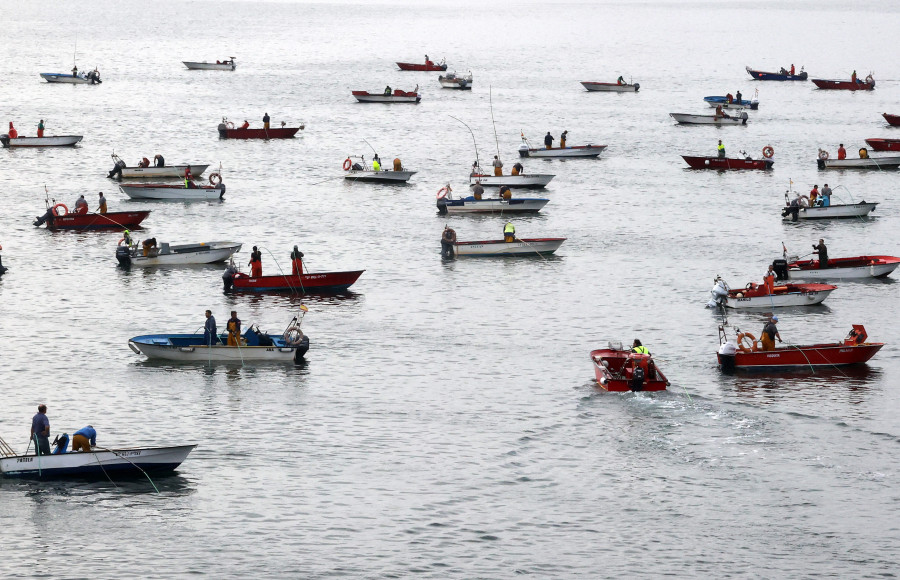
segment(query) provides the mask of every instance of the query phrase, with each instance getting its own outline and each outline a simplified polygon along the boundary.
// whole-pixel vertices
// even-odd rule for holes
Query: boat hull
[[[788,275],[791,280],[826,280],[849,279],[881,278],[890,275],[900,264],[900,258],[889,256],[858,256],[860,257],[830,259],[828,268],[818,269],[818,260],[795,261],[788,264]]]
[[[178,200],[220,200],[224,195],[224,191],[215,187],[205,186],[194,188],[186,188],[182,186],[163,186],[156,184],[129,184],[119,186],[122,191],[129,197],[133,199]]]
[[[384,171],[358,170],[347,170],[344,175],[345,179],[355,181],[389,183],[406,183],[417,171],[398,171],[388,170]]]
[[[900,139],[886,139],[875,138],[871,139],[866,139],[865,142],[875,151],[889,151],[900,152]]]
[[[207,242],[196,244],[184,244],[176,245],[162,244],[155,256],[144,256],[140,248],[129,249],[122,246],[117,247],[116,257],[120,264],[128,266],[144,267],[164,265],[181,265],[204,264],[223,262],[227,260],[242,247],[242,243],[228,242]]]
[[[567,238],[540,238],[538,239],[518,239],[514,242],[506,242],[502,240],[457,242],[454,246],[454,255],[458,257],[527,256],[550,254],[554,253]]]
[[[630,351],[610,349],[596,349],[589,354],[594,368],[596,382],[599,387],[610,392],[651,391],[664,391],[670,383],[654,363],[651,368],[649,364],[647,375],[639,384],[633,381],[634,377],[634,357]],[[647,360],[653,360],[648,355]],[[631,357],[632,363],[628,364]]]
[[[678,124],[701,125],[715,125],[719,126],[740,125],[746,125],[748,119],[744,115],[733,117],[717,117],[714,115],[701,115],[674,113],[669,114]]]
[[[40,76],[45,80],[50,83],[79,84],[90,84],[90,80],[81,76],[74,76],[70,74],[56,73],[40,73]]]
[[[794,75],[767,72],[754,70],[746,66],[746,69],[750,76],[757,80],[770,81],[806,81],[808,78],[808,73],[804,71]]]
[[[149,214],[151,210],[119,212],[111,212],[104,214],[93,213],[81,214],[68,214],[61,216],[55,216],[46,222],[48,229],[53,230],[74,229],[78,230],[107,229],[127,229],[137,227]]]
[[[219,335],[220,344],[209,346],[204,345],[202,334],[176,334],[174,335],[147,335],[135,337],[129,340],[129,346],[134,352],[142,354],[152,359],[187,362],[225,362],[242,363],[247,361],[264,362],[286,362],[299,361],[309,349],[309,338],[305,336],[299,345],[288,345],[280,335],[266,335],[274,343],[270,346],[229,346],[225,345],[226,335]]]
[[[184,178],[185,170],[190,166],[193,177],[197,177],[203,174],[209,168],[208,164],[193,164],[189,165],[179,165],[160,167],[149,167],[145,168],[135,167],[126,167],[122,168],[122,178],[129,179],[147,179],[170,178]]]
[[[900,126],[900,115],[894,115],[886,113],[883,113],[883,116],[890,126]]]
[[[841,90],[860,91],[858,90],[869,91],[874,90],[875,86],[875,82],[862,82],[864,83],[849,81],[819,79],[812,79],[812,81],[819,89],[830,90]]]
[[[798,220],[815,219],[850,218],[867,216],[870,212],[875,210],[878,204],[877,202],[861,202],[857,204],[843,204],[820,207],[800,208],[798,212]],[[792,221],[791,214],[783,215],[784,221]]]
[[[426,64],[412,63],[396,62],[400,70],[409,71],[433,72],[442,71],[446,71],[448,68],[446,64]]]
[[[293,275],[281,275],[252,277],[244,273],[238,273],[232,278],[230,290],[241,292],[278,292],[313,293],[335,293],[344,292],[358,280],[364,270],[356,271],[332,272],[305,274],[301,276]]]
[[[473,78],[471,74],[464,76],[458,76],[454,74],[449,74],[447,75],[442,75],[438,78],[440,85],[444,88],[462,90],[472,90]]]
[[[587,91],[594,92],[637,92],[640,87],[640,83],[628,84],[624,84],[596,82],[583,81],[581,83]]]
[[[749,100],[743,99],[739,101],[735,100],[729,103],[726,96],[709,96],[704,98],[704,100],[710,107],[714,108],[721,105],[724,109],[738,109],[747,108],[753,110],[758,110],[759,102],[754,100]]]
[[[872,157],[853,159],[817,159],[817,165],[819,169],[896,169],[900,164],[900,156],[886,156],[884,157]]]
[[[800,368],[841,366],[864,363],[871,359],[884,345],[880,343],[866,343],[854,345],[848,345],[840,343],[781,347],[771,351],[763,351],[749,352],[738,351],[734,356],[734,366],[738,369],[758,369],[763,370]],[[721,353],[717,353],[718,362],[721,366],[725,357]]]
[[[780,286],[775,286],[773,294],[766,294],[759,286],[748,289],[736,289],[730,290],[725,300],[725,306],[734,309],[757,308],[769,308],[812,305],[821,303],[835,290],[836,286],[825,284],[788,284]]]
[[[21,137],[11,138],[6,134],[0,136],[0,143],[4,147],[8,148],[17,147],[58,147],[73,146],[83,140],[83,136],[78,135],[38,137]]]
[[[421,97],[416,93],[405,93],[402,91],[396,91],[390,95],[371,93],[364,91],[352,91],[353,96],[361,103],[410,103],[415,104],[421,101]]]
[[[471,197],[463,199],[442,199],[437,201],[437,206],[440,213],[445,214],[462,214],[485,213],[497,214],[538,212],[548,203],[550,199],[538,198],[512,198],[508,200],[502,199],[484,199],[478,200]]]
[[[256,129],[252,128],[243,129],[239,128],[228,128],[221,123],[218,128],[219,137],[222,139],[240,139],[242,140],[255,139],[267,140],[272,139],[284,139],[293,138],[298,131],[302,130],[305,126],[294,127],[272,128],[267,129],[261,128]]]
[[[495,176],[491,175],[475,174],[470,177],[470,186],[474,186],[479,181],[483,187],[497,187],[506,186],[512,188],[544,188],[555,176],[551,174],[523,174],[515,176],[510,175]]]
[[[774,161],[770,159],[752,160],[754,159],[738,159],[711,157],[682,156],[692,169],[738,170],[767,170],[772,168]]]
[[[594,145],[590,144],[583,146],[568,146],[564,148],[547,149],[545,148],[529,148],[523,145],[519,149],[519,153],[521,157],[541,158],[597,158],[608,145]]]
[[[110,473],[140,475],[144,472],[161,472],[175,470],[197,445],[193,444],[180,446],[141,448],[126,448],[85,452],[74,452],[41,456],[31,455],[6,457],[0,458],[0,469],[4,476],[21,478],[40,479],[75,477],[105,477]]]
[[[189,70],[217,70],[234,71],[236,68],[236,63],[232,62],[228,64],[216,63],[199,62],[187,61],[183,61],[183,63]]]

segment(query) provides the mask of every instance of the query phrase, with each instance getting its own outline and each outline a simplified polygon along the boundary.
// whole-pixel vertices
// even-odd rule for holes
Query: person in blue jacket
[[[74,433],[72,441],[72,452],[82,451],[86,452],[90,452],[95,445],[96,447],[96,431],[90,424]]]

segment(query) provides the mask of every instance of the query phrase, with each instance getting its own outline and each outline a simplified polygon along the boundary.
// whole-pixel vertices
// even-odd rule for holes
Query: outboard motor
[[[301,364],[305,362],[304,356],[309,349],[310,344],[308,336],[304,336],[301,342],[296,347],[294,358],[294,362],[297,364]]]
[[[742,111],[740,117],[744,126],[747,122],[749,117],[747,112],[746,111]]]
[[[789,279],[788,268],[788,261],[785,259],[777,259],[772,262],[774,272],[776,276],[776,280],[780,281]]]
[[[635,92],[638,92],[640,88],[640,84],[638,83],[634,83]]]
[[[37,217],[33,225],[37,227],[41,226],[46,222],[50,222],[52,225],[53,215],[53,208],[49,208],[42,216]]]
[[[720,362],[720,370],[728,375],[734,373],[736,366],[736,356],[737,348],[735,343],[730,340],[728,340],[720,346],[718,351]]]
[[[523,143],[519,148],[518,151],[521,157],[529,157],[529,149],[526,144]]]
[[[8,134],[4,134],[0,135],[0,143],[4,148],[8,148],[10,144],[10,138]]]
[[[124,267],[127,267],[131,265],[131,252],[129,246],[119,245],[116,249],[116,258],[119,264]]]
[[[727,302],[728,292],[727,286],[722,278],[716,278],[714,287],[710,291],[712,297],[705,307],[709,308],[713,308],[717,306],[723,305]]]
[[[217,127],[220,139],[221,138],[227,138],[227,127],[225,123],[224,122],[217,125],[219,126]]]
[[[52,452],[52,454],[63,454],[67,453],[68,444],[70,439],[68,433],[62,433],[55,438],[52,444],[56,447]]]
[[[216,187],[220,190],[219,199],[224,199],[224,196],[226,191],[226,187],[224,183],[220,181],[217,185]]]
[[[644,369],[640,366],[636,366],[633,373],[632,379],[630,380],[629,387],[634,392],[642,391],[645,377],[645,373]]]

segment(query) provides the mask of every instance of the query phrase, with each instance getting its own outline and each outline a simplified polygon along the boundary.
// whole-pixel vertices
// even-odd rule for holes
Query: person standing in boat
[[[96,446],[96,430],[90,425],[89,425],[75,432],[72,439],[72,452],[82,451],[83,452],[91,452],[92,448]]]
[[[103,192],[99,192],[99,204],[97,210],[100,214],[106,214],[108,210],[106,197],[105,199]]]
[[[481,200],[484,193],[484,189],[482,185],[480,180],[477,180],[475,184],[472,189],[474,198],[477,200]]]
[[[227,342],[228,346],[240,346],[241,320],[237,318],[236,311],[231,311],[231,318],[227,321],[226,328],[228,333]]]
[[[84,214],[88,213],[89,209],[88,204],[83,195],[81,195],[76,201],[74,205],[74,213],[79,214]]]
[[[73,77],[77,77],[78,76],[78,72],[77,65],[74,65],[72,71],[72,75]]]
[[[190,188],[190,185],[189,185],[192,181],[192,176],[191,167],[188,165],[185,169],[184,177],[185,187],[186,188]]]
[[[722,140],[718,140],[718,144],[717,148],[718,158],[724,159],[726,157],[726,153],[724,144],[723,144]]]
[[[621,86],[626,84],[622,75],[620,75],[617,80],[617,85],[619,85]]]
[[[846,150],[843,143],[841,143],[840,145],[839,143],[838,154],[838,160],[842,160],[846,159],[846,154],[847,156]]]
[[[778,342],[783,342],[777,329],[778,316],[772,316],[768,322],[764,326],[760,337],[761,345],[761,350],[766,351],[770,351],[775,350],[775,339],[777,338]]]
[[[386,96],[390,96],[392,92],[392,88],[388,85],[387,85],[384,91],[384,95]]]
[[[634,339],[631,351],[632,353],[651,355],[650,351],[642,345],[642,342],[638,339]]]
[[[792,63],[790,67],[790,75],[795,75],[795,67],[793,63]]]
[[[817,243],[812,245],[813,250],[817,252],[819,260],[819,269],[824,269],[828,268],[828,257],[827,248],[824,242],[824,239],[819,239],[818,245]]]
[[[13,124],[13,122],[9,122],[9,127],[8,134],[11,139],[14,139],[18,137],[18,133]]]
[[[264,114],[263,121],[264,129],[267,130],[270,128],[270,118],[267,112]]]
[[[740,90],[737,90],[735,96],[735,102],[739,104],[743,103],[742,102],[742,94]]]
[[[255,245],[251,254],[250,263],[249,261],[248,265],[251,269],[251,277],[255,277],[254,278],[262,276],[261,252],[260,252]]]
[[[768,295],[774,294],[774,287],[776,276],[773,265],[769,264],[767,271],[764,275],[763,279],[766,290]]]
[[[219,338],[218,338],[216,321],[210,309],[205,311],[205,312],[206,319],[204,325],[204,333],[203,344],[207,346],[212,346],[219,343]]]
[[[447,258],[453,257],[453,248],[457,240],[457,236],[455,231],[446,224],[441,239],[441,253],[442,257]]]
[[[504,227],[504,241],[508,243],[515,241],[515,227],[511,222],[507,222]]]
[[[830,201],[832,190],[826,183],[821,191],[820,197],[820,201],[819,205],[823,207],[830,207]]]
[[[548,131],[544,138],[544,142],[546,150],[547,149],[552,149],[552,146],[554,139],[549,131]]]
[[[292,275],[296,276],[300,276],[303,272],[302,261],[304,254],[299,250],[297,245],[295,245],[291,254],[292,270]]]
[[[381,161],[377,153],[374,156],[372,163],[373,169],[373,171],[377,172],[381,171]]]
[[[166,167],[165,166],[165,161],[163,156],[157,153],[154,157],[154,166],[160,168]]]
[[[809,193],[809,207],[816,207],[816,201],[820,194],[817,183]]]
[[[511,175],[515,176],[519,175],[524,172],[524,166],[520,163],[522,162],[518,162],[512,167],[511,174]]]
[[[851,75],[851,82],[856,83],[858,83],[857,73],[854,69]]]
[[[502,169],[503,165],[496,154],[493,160],[492,165],[494,169],[494,176],[502,176]]]
[[[39,122],[37,129],[37,137],[39,138],[43,138],[44,134],[44,128],[45,130],[43,118]]]
[[[559,148],[563,150],[566,146],[567,136],[568,131],[564,130],[561,135],[559,141]]]
[[[34,415],[31,428],[31,439],[35,441],[36,454],[41,455],[50,455],[50,444],[49,440],[50,428],[49,420],[46,414],[48,408],[43,404],[38,405],[38,413]]]

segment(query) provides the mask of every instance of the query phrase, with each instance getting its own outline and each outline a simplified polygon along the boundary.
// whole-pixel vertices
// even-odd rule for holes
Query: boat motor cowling
[[[777,259],[772,262],[774,272],[776,276],[776,280],[789,280],[788,267],[788,261],[785,259]]]
[[[638,83],[634,83],[634,86],[635,92],[638,92],[640,88],[640,84]]]
[[[521,157],[529,157],[529,149],[527,145],[523,144],[519,147],[518,151]]]
[[[742,111],[740,117],[742,121],[742,124],[746,124],[749,118],[749,116],[747,112],[746,111]]]
[[[10,144],[10,138],[8,134],[4,134],[0,135],[0,143],[4,148],[8,148]]]
[[[728,295],[728,289],[726,283],[720,278],[716,278],[714,287],[710,291],[712,298],[707,304],[707,308],[713,308],[720,305],[724,305],[726,303]]]
[[[729,340],[720,346],[718,353],[720,358],[720,367],[723,372],[730,374],[734,372],[736,367],[736,356],[737,348],[735,344]]]

